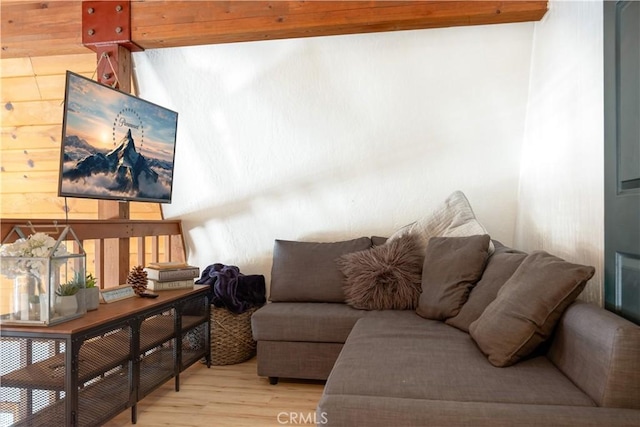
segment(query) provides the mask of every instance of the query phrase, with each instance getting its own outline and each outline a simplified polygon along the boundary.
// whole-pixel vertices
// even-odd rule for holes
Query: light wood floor
[[[266,378],[258,377],[256,372],[256,358],[241,364],[225,366],[213,366],[209,368],[198,362],[180,374],[180,391],[175,393],[173,380],[168,382],[138,403],[138,418],[136,426],[144,427],[167,426],[177,427],[230,426],[264,427],[286,425],[279,421],[289,421],[288,413],[303,414],[302,419],[310,420],[319,400],[324,386],[324,382],[282,380],[275,386],[270,385]],[[131,425],[131,413],[128,409],[109,422],[104,426],[113,427]],[[305,425],[316,425],[313,421]]]

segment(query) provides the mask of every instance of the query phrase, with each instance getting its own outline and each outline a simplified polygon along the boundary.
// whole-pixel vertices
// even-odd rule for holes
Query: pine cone
[[[147,285],[147,272],[143,270],[143,266],[140,265],[133,268],[129,273],[127,279],[127,284],[131,285],[137,295],[139,295],[146,291]]]

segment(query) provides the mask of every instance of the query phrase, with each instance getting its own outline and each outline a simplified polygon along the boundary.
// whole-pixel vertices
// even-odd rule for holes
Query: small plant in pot
[[[76,295],[81,288],[80,283],[74,278],[66,283],[59,285],[56,291],[56,300],[55,305],[57,313],[62,316],[68,316],[76,313],[78,309],[78,303]]]
[[[85,296],[86,300],[87,310],[94,310],[98,309],[99,303],[99,296],[100,298],[99,289],[97,286],[97,279],[90,273],[86,275],[85,284]]]

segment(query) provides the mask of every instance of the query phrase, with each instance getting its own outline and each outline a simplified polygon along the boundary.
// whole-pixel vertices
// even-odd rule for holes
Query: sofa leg
[[[269,379],[269,383],[272,385],[276,385],[278,383],[279,377],[268,377]]]

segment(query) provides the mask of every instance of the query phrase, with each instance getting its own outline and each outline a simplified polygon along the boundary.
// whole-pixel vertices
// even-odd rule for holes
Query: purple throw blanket
[[[206,284],[210,286],[210,301],[217,307],[224,307],[234,313],[239,314],[244,312],[253,307],[263,306],[266,301],[266,288],[264,276],[260,275],[245,275],[241,273],[238,267],[219,263],[215,263],[205,268],[202,273],[200,278],[194,283],[201,284]]]

